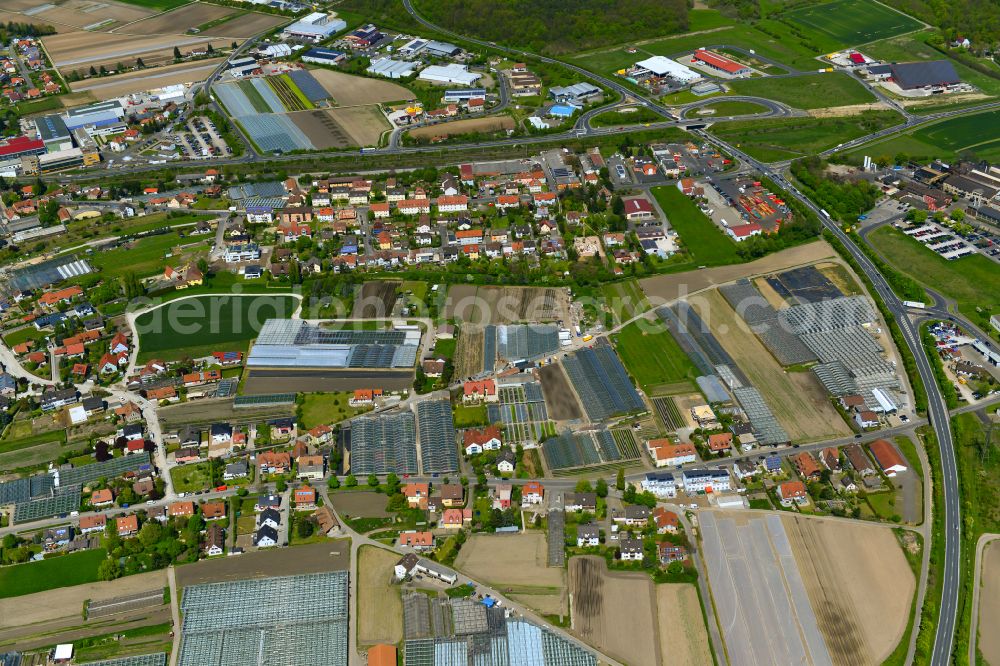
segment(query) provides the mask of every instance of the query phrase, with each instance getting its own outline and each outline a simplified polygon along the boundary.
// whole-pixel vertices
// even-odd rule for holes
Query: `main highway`
[[[872,284],[898,325],[906,344],[916,361],[917,368],[928,398],[928,417],[936,435],[940,452],[944,506],[933,509],[943,512],[944,533],[944,547],[942,592],[931,663],[940,666],[950,663],[954,642],[960,581],[961,520],[958,476],[949,413],[916,328],[904,306],[872,261],[836,223],[771,165],[763,163],[700,129],[694,129],[694,133],[726,150],[733,156],[773,180],[819,217],[823,224],[844,246]],[[570,64],[521,50],[508,48],[452,32],[430,22],[416,12],[410,0],[402,0],[406,9],[416,21],[427,28],[484,46],[566,67],[621,93],[641,100],[650,109],[672,120],[676,119],[665,107],[636,93],[617,82]],[[889,132],[883,131],[856,140],[849,145],[859,145]],[[919,121],[913,118],[907,118],[905,128]],[[992,108],[1000,105],[994,102],[982,108]],[[946,117],[954,114],[942,113],[935,117]]]

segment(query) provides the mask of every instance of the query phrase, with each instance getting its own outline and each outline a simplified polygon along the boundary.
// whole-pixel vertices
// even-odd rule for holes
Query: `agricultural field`
[[[216,68],[223,59],[216,58],[196,61],[195,63],[180,63],[148,70],[140,70],[123,74],[78,81],[69,85],[75,93],[90,93],[96,100],[105,101],[133,93],[181,83],[192,83],[204,80]]]
[[[377,146],[383,133],[391,129],[390,124],[377,105],[367,105],[365,106],[341,107],[325,111],[326,117],[343,133],[349,138],[349,145],[360,146]],[[307,135],[315,142],[319,138],[307,131]],[[293,119],[297,119],[300,114],[293,114]]]
[[[408,131],[407,136],[417,140],[445,139],[450,137],[468,134],[490,134],[513,129],[515,125],[513,118],[506,115],[475,118],[452,121],[429,126],[422,127]]]
[[[304,94],[287,74],[281,74],[282,75],[268,76],[265,80],[278,97],[284,107],[289,111],[301,111],[314,108],[313,104]]]
[[[902,116],[894,111],[867,111],[859,115],[819,118],[777,118],[752,121],[734,121],[719,123],[712,126],[711,133],[738,146],[752,156],[764,162],[784,161],[818,153],[833,148],[842,143],[903,122]]]
[[[851,153],[878,156],[886,155],[891,158],[900,153],[906,154],[913,160],[933,159],[950,159],[958,155],[974,155],[980,159],[991,161],[1000,160],[1000,139],[993,134],[983,132],[983,127],[1000,126],[1000,111],[991,111],[978,114],[953,118],[929,125],[905,134],[895,136],[890,139],[869,144]]]
[[[727,82],[734,94],[761,97],[786,104],[792,107],[806,110],[871,103],[876,101],[875,97],[858,81],[841,72],[819,73],[796,77],[792,82],[786,79],[772,77],[740,79]]]
[[[483,346],[484,332],[483,327],[468,325],[461,327],[456,348],[454,364],[456,377],[470,377],[483,372]]]
[[[653,321],[649,320],[642,320],[631,323],[613,336],[616,350],[629,373],[647,395],[656,395],[666,392],[676,392],[677,384],[689,384],[689,388],[694,388],[694,379],[699,374],[696,368],[671,335],[658,320]]]
[[[238,13],[239,10],[206,3],[196,2],[188,5],[181,10],[165,12],[118,29],[119,33],[126,34],[150,35],[161,34],[182,34],[208,23],[222,20]]]
[[[573,633],[589,644],[621,662],[638,666],[654,666],[667,662],[661,658],[657,616],[657,596],[652,579],[645,573],[609,572],[605,560],[594,556],[571,558],[569,564],[569,587],[572,603]]]
[[[821,632],[835,664],[881,664],[893,651],[903,636],[907,626],[916,585],[915,577],[892,530],[887,527],[786,516],[782,520]],[[863,597],[866,603],[858,604],[850,600]]]
[[[561,364],[555,363],[541,367],[539,375],[542,385],[545,402],[549,417],[557,421],[580,419],[582,415],[582,410],[572,390]]]
[[[844,45],[856,45],[892,37],[923,28],[922,23],[883,4],[862,0],[835,0],[826,3],[801,7],[782,14],[782,18],[828,35],[831,39]]]
[[[202,30],[200,34],[237,38],[248,38],[288,22],[288,18],[255,12],[244,12],[242,15],[229,19],[222,23]]]
[[[650,305],[638,284],[634,279],[629,281],[607,284],[602,287],[602,294],[605,300],[605,307],[611,311],[615,325],[621,324],[650,309]]]
[[[135,323],[139,336],[140,360],[154,357],[172,360],[207,355],[223,346],[227,350],[238,348],[245,350],[248,342],[255,337],[266,319],[290,317],[295,308],[295,300],[288,296],[203,296],[174,301],[137,317]]]
[[[111,0],[106,2],[95,0],[66,0],[62,2],[43,2],[39,0],[4,0],[2,9],[14,12],[32,12],[28,14],[21,14],[11,20],[18,22],[39,22],[57,26],[61,29],[72,28],[79,30],[86,28],[97,29],[120,25],[142,19],[155,13],[156,7],[145,7]]]
[[[851,435],[852,430],[832,405],[824,389],[812,373],[786,373],[740,317],[734,311],[716,289],[691,299],[691,305],[710,326],[713,333],[726,352],[732,357],[762,395],[773,413],[794,442],[830,439]]]
[[[984,548],[981,565],[982,569],[981,574],[982,587],[980,591],[978,614],[978,637],[977,648],[988,664],[1000,663],[1000,634],[993,630],[1000,622],[1000,542],[994,541]]]
[[[702,213],[693,202],[676,188],[677,187],[654,187],[652,192],[660,206],[667,214],[671,226],[678,234],[685,252],[689,255],[692,264],[700,266],[715,266],[739,262],[735,242],[715,225],[712,220]]]
[[[64,73],[73,70],[85,71],[92,67],[105,66],[112,70],[119,61],[131,66],[141,56],[146,66],[160,65],[173,63],[173,50],[175,46],[185,53],[196,50],[203,50],[211,40],[202,36],[156,35],[134,35],[102,33],[97,43],[93,33],[84,31],[42,37],[41,40],[56,67]]]
[[[30,594],[65,587],[98,581],[97,572],[98,566],[107,556],[105,549],[94,549],[65,555],[36,562],[30,562],[17,565],[0,567],[0,599]]]
[[[480,324],[538,323],[560,320],[570,321],[570,298],[567,289],[535,287],[478,287],[471,285],[456,285],[448,290],[444,318]]]
[[[514,535],[473,534],[463,546],[455,562],[455,567],[472,577],[516,594],[541,594],[562,595],[565,588],[565,573],[563,569],[547,567],[548,555],[546,536],[542,532],[533,531]]]
[[[401,283],[394,281],[370,281],[364,283],[361,289],[357,292],[352,312],[352,318],[367,319],[386,318],[391,316],[397,297],[397,291]]]
[[[164,11],[170,10],[179,7],[189,4],[190,0],[120,0],[120,1],[131,5]]]
[[[399,557],[396,553],[373,546],[362,546],[358,554],[358,643],[362,646],[384,643],[395,644],[403,639],[403,610],[399,586],[392,585],[393,568]]]
[[[405,101],[414,99],[414,94],[406,88],[390,81],[356,76],[327,69],[310,69],[309,71],[339,106],[349,106],[368,105],[389,102]]]
[[[986,330],[990,330],[989,316],[1000,311],[1000,292],[996,289],[984,289],[983,285],[1000,285],[1000,266],[985,256],[977,254],[950,261],[929,250],[917,241],[890,227],[884,227],[870,234],[869,239],[875,249],[895,267],[914,279],[931,287],[956,301],[961,313]]]
[[[669,662],[677,666],[696,666],[713,662],[708,637],[697,588],[690,584],[659,584],[655,586],[658,616],[661,655],[670,655]]]

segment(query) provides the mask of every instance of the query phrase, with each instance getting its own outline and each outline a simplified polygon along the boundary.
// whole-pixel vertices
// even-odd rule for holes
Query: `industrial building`
[[[32,155],[40,155],[46,153],[46,146],[43,140],[39,139],[34,139],[24,136],[17,136],[1,141],[0,142],[0,158],[5,159],[10,159]]]
[[[920,88],[939,88],[957,85],[962,82],[952,63],[946,60],[937,60],[926,62],[894,63],[889,66],[891,71],[891,80],[904,90],[912,90]]]
[[[70,132],[65,123],[61,117],[53,114],[38,118],[35,122],[37,131],[40,139],[44,142],[47,151],[52,152],[62,150],[73,147],[73,143]]]
[[[276,389],[290,386],[301,388],[310,382],[326,387],[343,386],[334,390],[354,389],[361,382],[389,389],[404,388],[411,383],[421,336],[419,328],[406,326],[385,330],[366,331],[332,329],[295,319],[270,319],[265,322],[247,358],[249,373],[248,392],[274,393]]]
[[[651,75],[660,78],[669,78],[682,83],[688,83],[703,78],[697,72],[682,64],[663,56],[654,56],[638,62],[630,75],[641,78]]]
[[[322,12],[313,12],[285,28],[283,34],[289,38],[317,41],[322,41],[336,33],[346,29],[347,25],[343,19],[332,17]]]
[[[729,58],[705,49],[698,49],[693,55],[692,60],[705,65],[712,69],[722,72],[731,77],[736,77],[749,76],[751,72],[750,68]]]
[[[304,62],[327,65],[339,65],[346,57],[343,52],[325,48],[316,47],[305,51],[302,56],[302,61]]]
[[[452,63],[444,66],[438,65],[433,65],[428,67],[421,71],[418,77],[421,80],[437,83],[448,83],[457,85],[472,86],[481,78],[480,74],[468,71],[467,66]]]
[[[481,98],[485,98],[486,94],[485,88],[469,88],[465,89],[450,89],[446,90],[442,98],[445,103],[453,103],[466,102],[471,99]]]
[[[567,86],[555,86],[550,88],[549,95],[557,101],[567,103],[584,103],[598,97],[602,97],[603,94],[600,88],[593,84],[587,83],[577,83]]]
[[[399,53],[406,55],[411,55],[424,54],[435,57],[453,57],[461,53],[461,49],[457,46],[450,43],[433,40],[428,40],[420,38],[414,38],[399,48]]]
[[[88,126],[103,127],[121,122],[125,116],[125,110],[119,100],[102,102],[68,111],[64,119],[65,125],[70,130]]]
[[[380,58],[372,61],[366,71],[371,74],[392,79],[396,79],[405,78],[413,75],[415,71],[415,67],[413,63],[387,58]]]

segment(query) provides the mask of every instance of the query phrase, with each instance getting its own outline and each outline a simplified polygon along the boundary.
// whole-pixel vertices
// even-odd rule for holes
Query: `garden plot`
[[[499,387],[499,404],[488,405],[489,422],[501,424],[505,432],[505,441],[512,443],[521,443],[536,442],[542,439],[556,434],[555,426],[548,418],[540,383],[534,381],[516,385]]]
[[[397,298],[397,293],[400,283],[393,281],[371,281],[363,284],[362,288],[358,291],[352,313],[353,318],[373,319],[390,317]]]

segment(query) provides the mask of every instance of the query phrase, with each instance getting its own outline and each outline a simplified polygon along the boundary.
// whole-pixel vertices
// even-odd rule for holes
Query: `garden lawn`
[[[106,551],[102,549],[94,549],[39,561],[10,566],[0,567],[0,598],[15,597],[62,587],[73,586],[98,581],[97,572],[99,564],[106,558]]]
[[[17,330],[11,332],[3,336],[4,341],[10,348],[29,340],[39,341],[51,334],[44,331],[39,331],[29,324]]]
[[[105,278],[121,276],[128,272],[133,272],[140,278],[147,277],[160,273],[169,263],[179,263],[180,257],[167,257],[175,247],[183,246],[183,252],[205,251],[208,247],[208,241],[183,238],[176,232],[139,239],[130,248],[121,247],[88,255],[87,259]]]
[[[797,77],[792,80],[774,77],[741,79],[727,82],[733,93],[739,95],[762,97],[800,109],[814,109],[867,103],[876,101],[874,96],[858,81],[841,72],[819,73]]]
[[[180,465],[169,470],[175,491],[179,493],[191,493],[206,489],[211,487],[212,483],[210,468],[208,462]]]
[[[477,426],[488,425],[487,408],[485,404],[472,406],[456,405],[454,408],[454,424],[457,429]]]
[[[253,296],[202,296],[172,302],[136,318],[136,327],[139,332],[140,359],[161,358],[168,361],[203,356],[213,351],[245,349],[249,340],[255,338],[265,320],[275,318],[284,319],[290,317],[295,307],[295,299],[285,295],[257,295]]]
[[[986,331],[992,331],[989,321],[990,315],[1000,312],[1000,265],[980,254],[972,255],[949,261],[894,228],[882,227],[868,237],[874,247],[896,268],[914,279],[955,300],[962,314]]]
[[[671,227],[679,234],[683,247],[697,265],[713,266],[739,263],[740,259],[736,254],[736,243],[716,226],[713,221],[702,213],[691,199],[672,186],[655,187],[652,192],[669,220]]]
[[[617,351],[627,369],[647,395],[655,394],[660,386],[687,381],[692,383],[698,374],[697,369],[668,331],[664,330],[662,325],[648,321],[638,321],[625,326],[614,338]],[[648,327],[655,327],[655,332],[643,332]]]
[[[335,393],[310,393],[303,396],[300,421],[301,427],[306,430],[322,424],[333,424],[351,418],[357,414],[368,411],[368,408],[356,408],[349,406],[348,402],[353,394],[346,392],[337,392]]]

